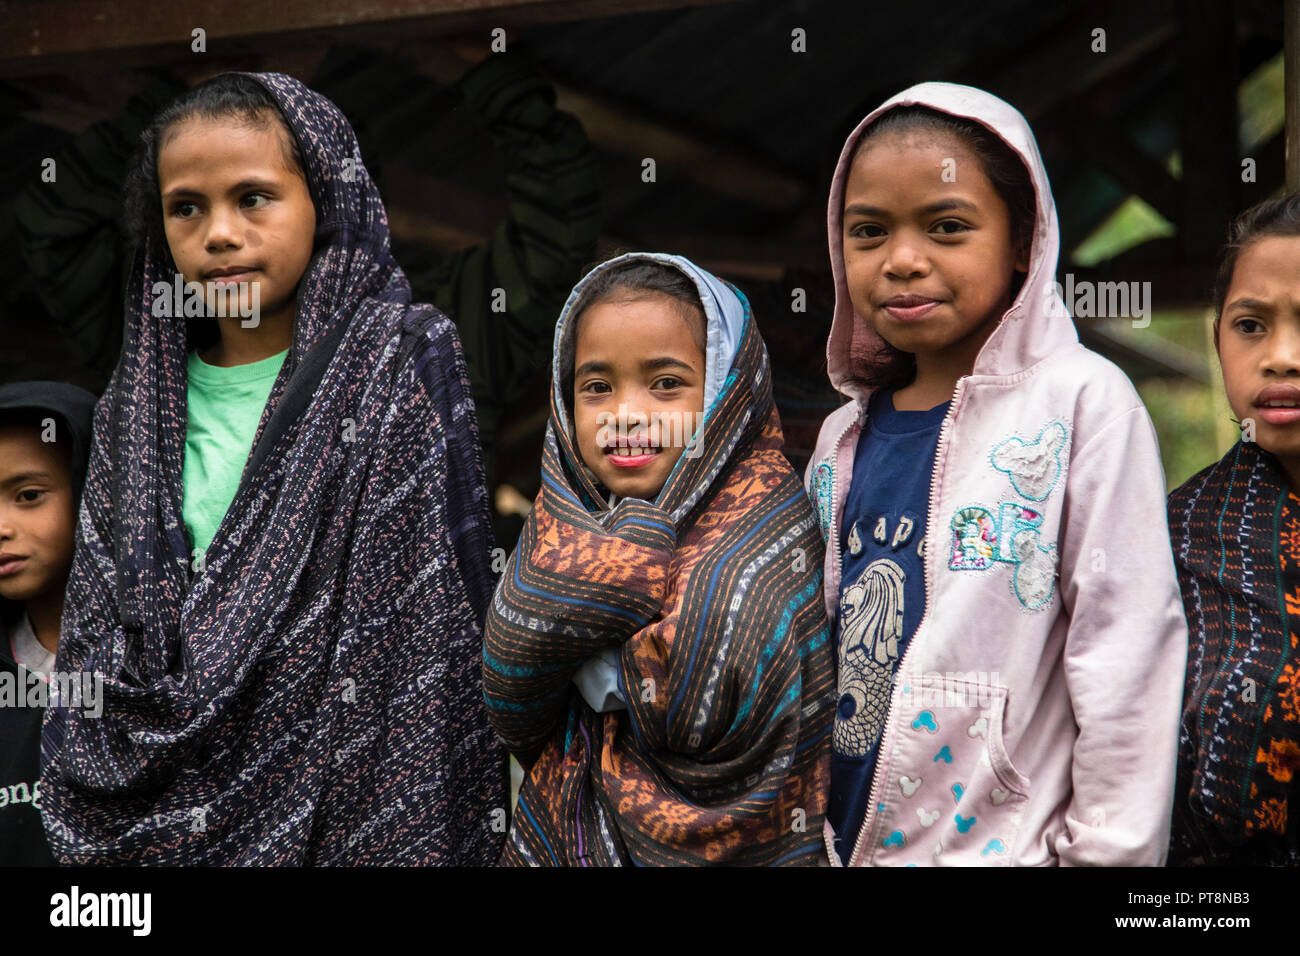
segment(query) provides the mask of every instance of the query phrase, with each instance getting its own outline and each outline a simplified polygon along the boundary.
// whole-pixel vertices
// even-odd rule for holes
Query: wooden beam
[[[557,107],[578,117],[592,143],[608,150],[640,159],[653,158],[657,166],[668,168],[719,194],[738,199],[758,208],[777,211],[792,210],[808,196],[808,190],[802,182],[741,153],[734,147],[683,133],[663,124],[636,115],[635,111],[601,97],[562,86],[557,86]]]
[[[556,107],[579,118],[590,142],[606,151],[637,159],[654,158],[657,167],[667,168],[713,191],[761,209],[786,212],[799,206],[810,193],[807,184],[721,140],[681,131],[644,114],[640,109],[596,93],[556,82]],[[418,40],[402,44],[398,55],[403,65],[444,84],[463,74],[470,64],[452,53],[447,44],[432,40]]]
[[[1123,188],[1139,196],[1169,221],[1178,222],[1182,206],[1180,185],[1161,162],[1147,153],[1119,126],[1103,116],[1080,99],[1071,102],[1067,110],[1075,135],[1073,140],[1088,156],[1094,164]]]
[[[1207,385],[1211,383],[1209,365],[1201,355],[1176,343],[1125,326],[1112,320],[1077,320],[1076,325],[1082,343],[1120,365],[1131,378],[1183,378]]]
[[[1153,53],[1174,34],[1174,0],[1146,0],[1137,4],[1126,0],[1106,0],[1025,41],[1019,54],[1008,55],[996,71],[977,71],[962,79],[1008,100],[1033,122],[1072,96],[1079,95],[1112,74],[1126,68],[1140,58]],[[1093,30],[1105,30],[1105,52],[1093,52]]]
[[[94,56],[96,64],[105,68],[191,57],[192,30],[203,28],[208,51],[242,53],[304,42],[319,43],[322,35],[346,35],[351,42],[396,40],[416,34],[445,35],[482,32],[485,45],[495,27],[510,29],[536,23],[595,18],[721,3],[732,0],[278,0],[272,4],[262,0],[176,0],[166,3],[137,0],[0,0],[0,77],[63,72],[84,57]]]

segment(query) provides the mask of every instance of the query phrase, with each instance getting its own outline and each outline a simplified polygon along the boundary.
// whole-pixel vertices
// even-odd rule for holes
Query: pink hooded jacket
[[[869,392],[862,384],[862,370],[881,341],[853,307],[845,279],[841,211],[850,158],[861,131],[890,107],[919,104],[983,123],[1009,144],[1029,168],[1038,200],[1030,269],[1021,291],[977,356],[972,373],[959,379],[940,433],[932,475],[924,560],[927,609],[898,666],[867,811],[850,865],[1161,865],[1166,857],[1188,636],[1167,531],[1163,471],[1152,424],[1135,389],[1119,368],[1082,346],[1055,284],[1059,239],[1055,205],[1033,134],[1019,111],[984,91],[945,83],[924,83],[900,93],[865,118],[846,142],[831,187],[828,234],[837,301],[827,349],[831,384],[853,400],[826,419],[805,479],[826,539],[825,596],[832,621],[838,616],[841,579],[840,527]],[[831,863],[839,866],[829,822],[825,834]]]

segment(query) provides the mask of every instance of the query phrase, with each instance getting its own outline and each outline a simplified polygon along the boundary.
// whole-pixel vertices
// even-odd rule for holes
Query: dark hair
[[[306,177],[300,148],[276,101],[262,84],[246,74],[226,73],[212,78],[185,92],[158,113],[151,124],[141,133],[139,145],[125,187],[125,218],[130,239],[138,244],[149,238],[164,254],[171,255],[165,239],[158,173],[158,153],[176,126],[192,118],[234,118],[253,127],[279,126],[283,132],[284,158],[287,167]]]
[[[1002,139],[980,122],[919,105],[894,108],[883,114],[862,133],[849,160],[850,165],[868,142],[888,133],[926,132],[948,135],[958,140],[974,155],[992,186],[1007,208],[1013,247],[1031,252],[1037,209],[1037,199],[1029,171],[1019,155]],[[876,357],[878,364],[869,368],[862,381],[866,386],[883,389],[897,389],[909,384],[915,377],[915,356],[884,343]],[[1013,299],[1017,295],[1024,280],[1023,274],[1016,274],[1011,289]]]
[[[1227,244],[1222,248],[1213,293],[1215,312],[1215,335],[1217,348],[1218,324],[1234,274],[1236,264],[1241,252],[1251,243],[1268,237],[1300,237],[1300,194],[1293,193],[1261,202],[1240,214],[1231,224]]]
[[[702,351],[707,355],[707,334],[703,307],[696,285],[685,273],[671,265],[647,259],[630,259],[606,269],[588,280],[569,312],[569,325],[564,334],[569,346],[561,357],[561,372],[566,397],[572,390],[574,351],[581,316],[591,307],[601,302],[631,302],[662,295],[672,299],[679,313],[687,323],[693,338]]]

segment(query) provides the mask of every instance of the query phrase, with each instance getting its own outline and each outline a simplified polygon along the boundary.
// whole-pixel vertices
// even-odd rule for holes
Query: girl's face
[[[203,283],[210,309],[218,309],[218,288],[235,283],[241,312],[247,316],[256,302],[259,324],[292,324],[298,284],[310,260],[317,217],[303,172],[289,167],[287,133],[275,117],[257,126],[233,117],[207,118],[193,116],[168,131],[158,152],[158,169],[165,233],[173,257],[186,282]]]
[[[576,341],[573,409],[577,446],[583,460],[604,487],[620,496],[651,500],[656,497],[696,429],[703,410],[705,356],[677,302],[667,295],[653,294],[643,299],[597,302],[582,313]]]
[[[0,426],[0,597],[15,601],[28,601],[63,589],[72,562],[76,505],[70,480],[68,462],[55,443],[42,442],[40,431],[34,426]]]
[[[847,286],[855,308],[892,347],[918,355],[918,370],[926,359],[968,367],[1010,304],[1013,272],[1027,270],[1027,256],[1014,248],[1008,209],[983,171],[980,161],[958,140],[948,134],[886,133],[864,145],[853,160],[844,195],[843,239]]]
[[[1251,242],[1239,253],[1217,330],[1217,341],[1227,397],[1234,414],[1243,424],[1252,419],[1258,445],[1277,456],[1295,485],[1300,477],[1300,273],[1295,265],[1300,259],[1300,237],[1268,237]]]

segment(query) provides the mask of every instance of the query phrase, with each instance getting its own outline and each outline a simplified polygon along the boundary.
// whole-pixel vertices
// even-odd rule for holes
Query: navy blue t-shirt
[[[836,834],[836,849],[845,864],[850,858],[866,813],[879,742],[887,714],[895,669],[923,615],[925,600],[923,562],[930,483],[940,429],[948,409],[948,402],[927,411],[895,411],[892,392],[877,392],[868,403],[868,422],[859,439],[851,482],[841,523],[842,573],[837,627],[839,701],[834,727],[831,781],[828,817]]]

